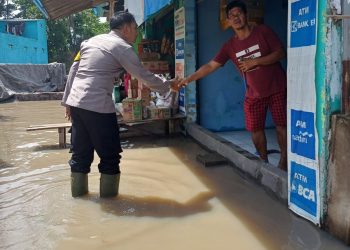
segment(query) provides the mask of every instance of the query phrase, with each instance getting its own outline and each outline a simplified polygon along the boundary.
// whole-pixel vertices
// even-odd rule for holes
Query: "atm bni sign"
[[[291,109],[291,152],[296,154],[302,156],[315,160],[315,136],[314,117],[314,113],[310,112],[300,111]]]
[[[316,218],[317,208],[317,203],[316,180],[316,172],[315,170],[296,163],[291,161],[290,186],[291,184],[290,191],[290,202],[294,204],[301,209],[307,212]]]
[[[290,24],[291,40],[291,46],[292,48],[296,47],[300,47],[314,45],[316,41],[316,14],[317,4],[316,0],[301,0],[291,3],[291,20]]]

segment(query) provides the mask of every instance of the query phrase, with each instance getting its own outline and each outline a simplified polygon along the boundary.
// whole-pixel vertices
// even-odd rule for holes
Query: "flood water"
[[[241,175],[231,166],[205,168],[196,161],[196,156],[207,152],[189,138],[180,135],[169,137],[137,137],[124,139],[121,169],[120,194],[116,199],[99,199],[99,174],[97,170],[98,157],[95,158],[89,180],[89,195],[83,198],[73,199],[70,194],[70,171],[67,162],[70,157],[68,149],[58,149],[58,134],[56,130],[47,130],[27,132],[25,128],[31,125],[65,122],[63,109],[56,100],[44,102],[27,102],[0,104],[0,249],[7,249],[148,249],[156,250],[173,249],[208,250],[221,249],[348,249],[344,244],[318,228],[298,217],[288,210],[286,205],[276,200],[250,179]]]

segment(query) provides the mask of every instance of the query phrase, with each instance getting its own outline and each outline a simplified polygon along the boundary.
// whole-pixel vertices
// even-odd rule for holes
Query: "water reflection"
[[[248,178],[228,166],[217,168],[205,168],[196,161],[196,155],[205,153],[205,150],[189,139],[181,136],[170,137],[152,136],[123,139],[122,175],[119,196],[114,199],[99,199],[99,176],[96,156],[89,177],[89,195],[79,199],[72,198],[70,194],[70,179],[68,161],[70,157],[69,150],[58,148],[57,131],[37,131],[33,133],[25,131],[28,125],[65,122],[63,108],[59,106],[59,102],[27,102],[25,103],[9,103],[0,105],[0,243],[1,249],[136,249],[255,249],[348,249],[345,245],[288,211],[285,204],[275,200]]]
[[[154,217],[158,218],[165,217],[182,217],[198,213],[207,212],[213,207],[207,202],[215,196],[210,192],[202,192],[185,203],[181,203],[175,200],[152,196],[140,197],[120,194],[117,198],[111,199],[102,199],[98,197],[98,194],[90,194],[82,199],[92,201],[98,203],[103,211],[119,216]]]
[[[66,152],[67,150],[67,148],[62,148],[58,146],[60,145],[37,145],[39,144],[35,145],[36,146],[32,148],[33,152],[51,151],[54,151],[61,150]],[[69,144],[66,146],[69,147]]]
[[[3,169],[7,168],[11,168],[15,167],[15,166],[7,162],[0,159],[0,170]]]
[[[7,122],[13,120],[13,117],[9,116],[5,116],[0,114],[0,121],[3,122]]]
[[[283,248],[284,250],[305,249],[315,250],[320,249],[327,249],[326,246],[322,246],[322,242],[320,236],[320,235],[314,228],[311,224],[307,224],[303,223],[303,219],[299,218],[295,217],[297,218],[292,219],[292,224],[289,236],[287,245]],[[304,237],[300,237],[300,232],[303,232]]]

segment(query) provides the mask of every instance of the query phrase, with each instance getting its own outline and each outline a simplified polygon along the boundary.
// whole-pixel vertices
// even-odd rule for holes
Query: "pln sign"
[[[316,172],[315,170],[296,163],[292,161],[291,163],[290,186],[290,202],[301,209],[313,216],[316,217],[317,213],[317,203],[316,180]]]
[[[315,136],[314,117],[314,113],[302,111],[291,109],[291,152],[301,156],[303,156],[313,160],[315,160]]]
[[[317,0],[300,0],[292,3],[291,6],[291,21],[290,25],[291,39],[290,43],[292,48],[295,47],[301,47],[306,46],[315,45],[316,41],[316,18]]]

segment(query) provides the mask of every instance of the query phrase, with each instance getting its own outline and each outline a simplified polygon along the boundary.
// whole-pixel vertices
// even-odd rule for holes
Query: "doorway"
[[[231,61],[229,61],[222,68],[200,80],[197,86],[198,96],[198,104],[199,124],[227,140],[244,149],[251,153],[256,154],[249,132],[245,130],[245,125],[243,107],[245,91],[245,86],[239,73]],[[222,30],[219,23],[220,17],[220,1],[203,0],[197,2],[197,11],[198,62],[197,69],[215,57],[221,47],[233,34],[232,29]],[[288,4],[287,0],[272,0],[268,1],[264,1],[264,23],[273,29],[287,49],[287,34]],[[278,165],[280,154],[275,152],[279,150],[273,122],[269,113],[266,122],[266,133],[268,145],[268,151],[270,149],[269,160],[272,165]],[[287,61],[286,59],[281,62],[285,70],[287,69]]]

